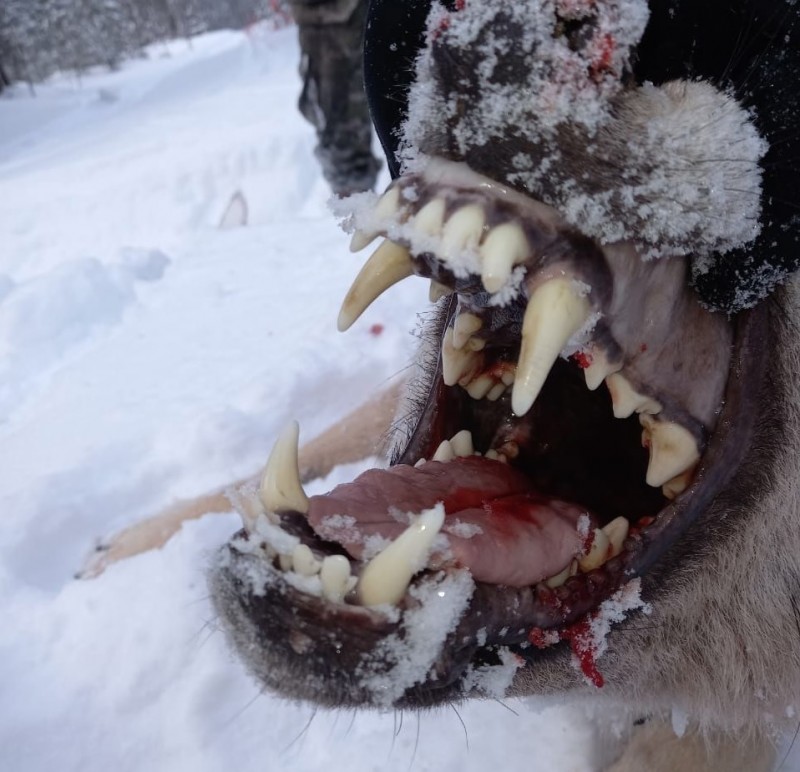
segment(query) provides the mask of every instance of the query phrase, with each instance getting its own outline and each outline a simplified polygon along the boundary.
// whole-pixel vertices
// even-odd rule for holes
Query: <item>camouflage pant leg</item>
[[[371,152],[372,128],[363,84],[362,63],[362,41],[365,5],[363,4],[346,23],[299,24],[299,36],[302,53],[301,70],[304,80],[299,106],[301,113],[316,127],[318,142],[316,154],[322,166],[323,174],[335,193],[346,194],[373,188],[381,164]]]

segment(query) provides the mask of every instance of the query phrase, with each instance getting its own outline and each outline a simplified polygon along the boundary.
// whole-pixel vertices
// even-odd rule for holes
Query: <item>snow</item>
[[[194,496],[248,475],[264,463],[272,443],[292,418],[301,421],[301,439],[309,439],[359,403],[412,360],[416,315],[427,308],[427,282],[410,280],[392,289],[344,336],[334,331],[338,307],[365,255],[352,255],[325,204],[329,194],[313,157],[314,134],[296,112],[298,51],[292,29],[274,33],[217,33],[153,48],[148,59],[128,63],[118,72],[54,78],[31,95],[21,88],[0,99],[0,501],[4,519],[0,537],[0,684],[0,767],[17,772],[126,770],[329,770],[346,758],[348,770],[484,770],[502,758],[510,769],[591,771],[592,734],[583,716],[563,707],[536,713],[524,701],[484,702],[419,715],[359,714],[317,711],[262,694],[227,648],[209,603],[204,574],[213,554],[240,526],[235,513],[213,514],[188,524],[164,547],[114,565],[94,581],[72,579],[96,540],[154,513],[178,498]],[[237,190],[247,198],[250,225],[223,231],[216,227]],[[350,466],[307,488],[310,495],[353,478],[360,468]]]

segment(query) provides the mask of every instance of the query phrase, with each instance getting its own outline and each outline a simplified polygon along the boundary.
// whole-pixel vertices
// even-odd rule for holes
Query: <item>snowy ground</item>
[[[470,705],[460,710],[467,734],[453,710],[405,718],[399,730],[393,714],[325,714],[296,706],[260,694],[216,633],[203,576],[210,554],[238,527],[236,515],[215,515],[187,525],[165,548],[115,566],[93,582],[72,579],[94,541],[180,498],[197,494],[253,471],[262,463],[276,434],[292,417],[300,420],[303,436],[309,439],[406,365],[413,351],[416,313],[428,303],[426,283],[410,281],[396,288],[345,336],[333,329],[339,303],[364,256],[352,256],[325,205],[328,194],[313,158],[313,135],[294,109],[299,86],[294,30],[273,33],[220,33],[153,49],[149,59],[128,64],[121,72],[52,80],[31,97],[24,88],[0,102],[0,486],[0,609],[0,768],[10,770],[296,770],[482,770],[503,758],[507,769],[588,771],[589,731],[562,709],[539,715],[523,703]],[[250,206],[250,227],[223,232],[215,226],[235,190],[243,191]]]
[[[276,33],[219,33],[152,49],[150,59],[131,63],[118,73],[56,79],[31,96],[23,89],[0,101],[0,548],[0,768],[20,772],[44,770],[294,770],[484,771],[502,762],[507,770],[582,772],[593,770],[591,733],[579,715],[562,708],[539,714],[524,702],[475,704],[416,717],[318,712],[263,695],[227,650],[208,601],[203,574],[211,554],[239,525],[234,514],[214,515],[189,524],[163,549],[117,564],[95,581],[74,581],[73,575],[96,540],[181,498],[198,494],[258,469],[279,430],[295,417],[309,439],[406,365],[413,351],[416,314],[427,305],[427,285],[413,280],[393,289],[345,336],[333,329],[338,305],[364,256],[352,256],[325,205],[328,194],[312,155],[313,134],[296,112],[298,49],[291,29]],[[234,191],[245,193],[251,214],[249,227],[225,232],[215,226]]]

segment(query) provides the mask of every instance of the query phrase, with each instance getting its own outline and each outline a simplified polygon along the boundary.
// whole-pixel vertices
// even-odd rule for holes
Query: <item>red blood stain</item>
[[[466,0],[456,0],[455,6],[455,10],[458,11],[464,10],[464,9],[466,5]]]
[[[591,355],[585,352],[576,352],[572,358],[581,369],[586,369],[591,366],[593,360]]]
[[[612,69],[613,57],[616,47],[616,41],[612,34],[606,33],[594,41],[596,51],[590,69],[591,75],[596,78]]]
[[[646,343],[642,343],[640,347],[640,352],[643,353],[647,352],[648,348],[648,346]]]
[[[372,325],[369,329],[370,334],[377,337],[383,333],[384,329],[384,325],[380,324],[381,323],[377,323]]]
[[[597,643],[592,626],[595,615],[593,614],[565,628],[554,630],[546,630],[536,627],[530,629],[528,633],[528,639],[530,643],[540,649],[545,649],[563,640],[568,641],[584,676],[597,688],[602,688],[604,684],[604,679],[597,666]]]

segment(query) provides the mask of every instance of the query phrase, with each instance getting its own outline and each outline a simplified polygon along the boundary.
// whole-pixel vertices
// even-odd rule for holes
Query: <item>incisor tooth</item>
[[[479,250],[482,261],[482,281],[486,290],[491,293],[499,291],[508,280],[515,264],[519,263],[526,259],[530,253],[530,245],[521,227],[516,223],[505,223],[490,230]]]
[[[486,396],[486,399],[491,402],[495,402],[506,392],[507,386],[501,382],[494,385]]]
[[[454,386],[461,378],[471,374],[479,365],[480,359],[478,354],[468,349],[456,349],[453,345],[453,328],[448,328],[443,338],[442,349],[442,375],[445,385]]]
[[[443,257],[456,257],[466,248],[477,246],[482,234],[485,218],[483,209],[477,205],[467,205],[454,213],[443,226],[442,233],[442,240],[440,249]]]
[[[604,564],[609,558],[610,548],[610,540],[604,531],[600,529],[596,529],[593,533],[593,540],[588,553],[578,559],[578,563],[582,572],[586,573]]]
[[[356,253],[370,245],[379,234],[376,232],[357,230],[353,234],[349,247],[351,252]]]
[[[699,449],[694,437],[687,429],[673,422],[659,421],[648,415],[641,415],[640,422],[644,428],[644,433],[650,448],[650,458],[646,479],[647,484],[653,487],[661,487],[673,479],[694,468],[700,458]]]
[[[626,539],[629,531],[629,521],[624,517],[620,516],[615,519],[603,527],[602,530],[608,538],[611,545],[611,552],[609,557],[615,557],[621,553],[625,539]]]
[[[444,508],[440,505],[423,513],[396,539],[380,553],[365,567],[360,579],[358,591],[361,602],[365,605],[393,604],[398,602],[403,596],[414,575],[423,568],[435,538],[444,523]]]
[[[434,280],[431,280],[429,292],[429,298],[430,302],[435,303],[443,297],[449,296],[453,291],[448,287]]]
[[[338,317],[338,328],[341,333],[347,330],[361,315],[367,307],[385,291],[398,282],[414,274],[414,266],[407,248],[386,239],[364,265],[347,294]]]
[[[462,349],[467,343],[473,334],[481,329],[482,325],[482,320],[476,315],[469,313],[461,313],[456,317],[453,328],[453,344],[456,349]]]
[[[292,555],[294,572],[304,576],[312,576],[320,572],[321,566],[321,562],[315,558],[311,549],[305,544],[300,543],[295,548]]]
[[[661,411],[662,407],[657,401],[635,391],[630,383],[624,376],[617,372],[607,376],[606,383],[611,395],[614,417],[622,419],[630,417],[634,412],[650,414],[655,414]]]
[[[443,226],[446,204],[444,199],[436,198],[426,204],[414,217],[414,228],[425,235],[434,236],[440,234]]]
[[[558,356],[569,340],[585,323],[590,313],[590,306],[587,299],[576,294],[570,279],[556,278],[545,282],[536,289],[530,299],[524,316],[521,348],[512,395],[512,410],[518,416],[524,416],[533,404]]]
[[[471,431],[465,429],[459,432],[450,439],[450,444],[454,452],[457,457],[464,457],[471,456],[474,452],[474,446]]]
[[[456,454],[449,440],[443,440],[438,447],[432,458],[433,461],[444,462],[450,461],[456,457]]]
[[[497,383],[491,375],[484,374],[473,380],[467,385],[466,390],[470,397],[476,400],[480,400],[485,398]]]
[[[265,508],[270,512],[296,511],[304,514],[308,513],[309,501],[304,492],[300,481],[298,455],[299,425],[295,420],[284,430],[275,443],[269,457],[262,478],[259,490],[259,496]]]
[[[351,572],[349,559],[341,555],[330,555],[323,559],[320,570],[320,580],[323,597],[334,602],[341,602],[347,592]]]

